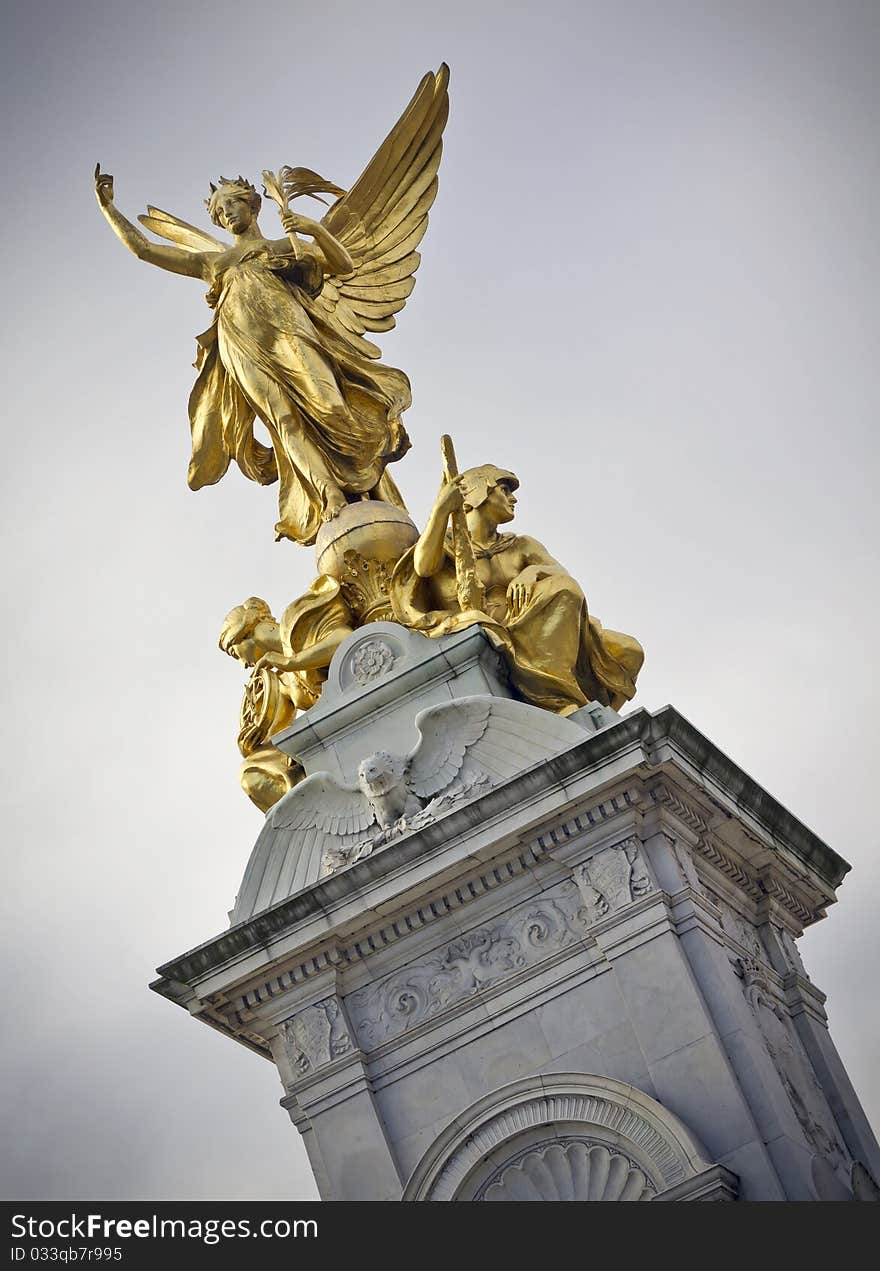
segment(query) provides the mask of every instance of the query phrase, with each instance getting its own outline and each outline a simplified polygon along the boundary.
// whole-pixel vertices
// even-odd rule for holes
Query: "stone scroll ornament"
[[[346,1001],[361,1049],[368,1052],[452,1008],[476,994],[500,986],[582,940],[587,929],[580,894],[570,880],[518,906],[498,920],[467,932],[426,957],[415,961],[378,982],[356,991]]]

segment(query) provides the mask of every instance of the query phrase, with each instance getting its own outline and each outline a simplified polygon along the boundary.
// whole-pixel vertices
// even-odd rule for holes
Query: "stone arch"
[[[404,1200],[635,1200],[736,1199],[737,1177],[722,1167],[711,1164],[701,1144],[677,1117],[637,1088],[610,1077],[563,1072],[521,1079],[485,1096],[455,1118],[423,1156],[404,1190]]]

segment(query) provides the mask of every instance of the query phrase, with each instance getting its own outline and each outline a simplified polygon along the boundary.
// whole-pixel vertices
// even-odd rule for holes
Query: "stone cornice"
[[[649,785],[650,800],[660,809],[664,818],[670,818],[680,834],[683,826],[686,831],[686,841],[698,864],[706,865],[755,902],[774,899],[797,932],[826,915],[824,907],[835,899],[832,886],[812,868],[799,868],[799,861],[791,852],[761,840],[737,821],[739,851],[721,838],[720,830],[711,828],[713,819],[696,806],[697,788],[692,795],[682,790],[674,779],[665,774]]]
[[[217,1002],[217,983],[225,983],[225,1014],[233,1009],[234,985],[240,983],[251,1001],[239,998],[235,1006],[249,1008],[265,991],[280,992],[300,981],[392,943],[522,871],[568,838],[595,834],[598,825],[641,815],[640,807],[650,804],[644,785],[656,791],[662,769],[673,769],[694,784],[695,792],[731,808],[725,815],[751,818],[764,859],[775,865],[757,874],[719,844],[698,808],[683,800],[672,811],[689,825],[707,861],[752,897],[768,892],[783,906],[793,907],[801,923],[823,916],[814,882],[821,880],[825,904],[849,866],[726,757],[670,706],[654,714],[638,710],[565,752],[495,788],[473,802],[267,910],[161,967],[152,989],[200,1014],[199,992]],[[241,1025],[213,1017],[206,1022],[237,1035]],[[792,871],[800,862],[805,875],[802,887]]]
[[[453,845],[458,846],[466,835],[470,841],[475,831],[487,829],[497,823],[512,808],[535,806],[537,824],[550,824],[552,807],[562,795],[566,802],[567,820],[571,820],[570,796],[566,799],[566,781],[595,766],[595,756],[585,749],[590,740],[542,764],[539,775],[532,769],[459,809],[452,810],[439,821],[394,842],[348,868],[326,878],[158,968],[161,979],[150,986],[161,992],[164,979],[187,984],[227,967],[252,951],[267,950],[277,938],[312,920],[316,933],[320,927],[338,929],[339,912],[347,902],[358,901],[358,911],[371,912],[370,889],[396,875],[405,875],[408,865],[443,854]],[[603,800],[599,795],[591,800],[592,815],[602,819],[620,810],[612,804],[607,813],[601,811]],[[583,816],[587,816],[585,797],[577,801],[584,806]]]
[[[771,836],[778,846],[783,846],[819,875],[830,888],[836,889],[850,868],[849,864],[826,844],[721,751],[671,706],[666,706],[652,716],[644,711],[645,721],[643,737],[660,761],[666,751],[679,760],[684,769],[715,788],[725,801],[731,801],[738,812],[750,817]]]

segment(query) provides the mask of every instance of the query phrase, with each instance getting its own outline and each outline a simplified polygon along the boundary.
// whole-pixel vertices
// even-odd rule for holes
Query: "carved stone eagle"
[[[328,773],[316,773],[302,781],[271,808],[253,850],[231,918],[237,923],[297,892],[320,877],[359,859],[397,835],[419,828],[457,804],[585,739],[582,729],[563,718],[510,699],[482,695],[456,699],[418,712],[414,722],[420,739],[407,755],[379,752],[366,756],[359,765],[357,785],[344,784]]]

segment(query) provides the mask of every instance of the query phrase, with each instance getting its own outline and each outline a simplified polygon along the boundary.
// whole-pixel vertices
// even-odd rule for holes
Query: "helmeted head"
[[[241,176],[233,180],[221,177],[218,185],[211,184],[211,194],[205,205],[214,224],[226,229],[235,234],[241,234],[256,218],[261,206],[261,198],[253,185]]]
[[[388,752],[381,751],[373,754],[361,761],[358,768],[358,783],[363,793],[368,797],[376,797],[386,794],[397,786],[403,778],[406,761],[403,757],[393,755]]]
[[[253,665],[259,655],[255,650],[251,637],[259,624],[264,621],[274,621],[270,607],[263,599],[254,596],[232,609],[225,617],[219,639],[219,648],[230,656],[249,665]]]
[[[512,520],[516,503],[514,492],[519,486],[519,481],[514,473],[500,468],[493,464],[487,464],[465,470],[461,475],[461,486],[464,497],[464,508],[466,512],[480,508],[487,504],[491,504],[499,523]]]

